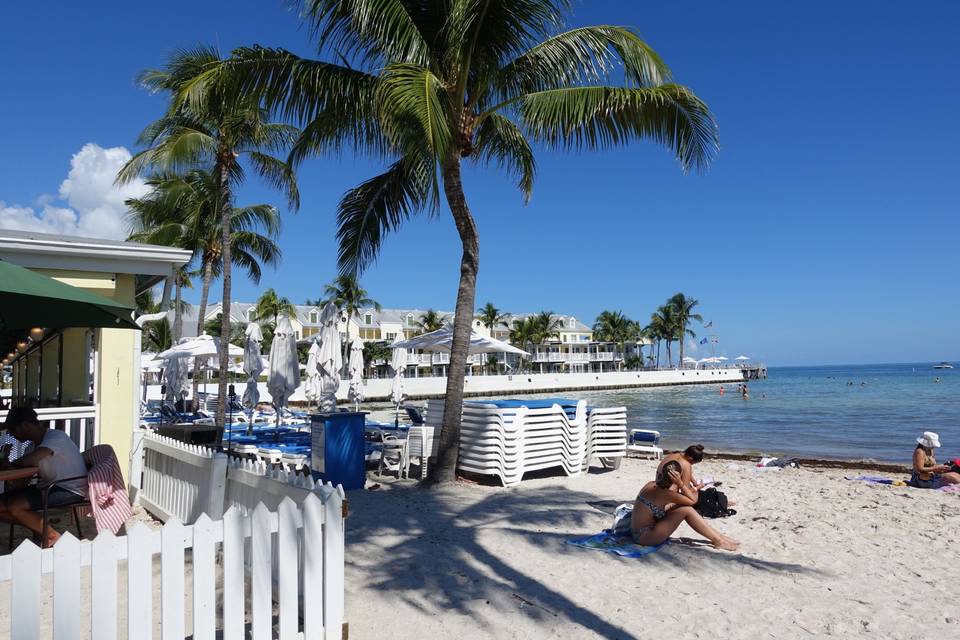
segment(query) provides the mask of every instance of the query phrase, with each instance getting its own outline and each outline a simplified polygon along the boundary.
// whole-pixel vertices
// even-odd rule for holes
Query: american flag
[[[713,322],[711,321],[703,325],[705,329],[706,328],[710,328],[713,326]]]

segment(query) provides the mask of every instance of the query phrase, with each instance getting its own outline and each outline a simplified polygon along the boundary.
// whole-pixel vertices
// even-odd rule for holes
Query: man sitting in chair
[[[6,460],[6,453],[0,460],[0,470],[11,470],[19,468],[37,467],[38,484],[34,486],[23,486],[0,494],[0,521],[17,524],[28,528],[37,536],[43,535],[43,494],[47,487],[56,484],[48,492],[47,507],[67,506],[84,500],[87,492],[87,468],[79,448],[64,431],[49,429],[41,425],[34,410],[26,407],[18,407],[10,410],[2,427],[13,437],[22,442],[31,442],[34,446],[33,450],[11,463]],[[60,537],[59,533],[48,527],[45,538],[42,542],[44,547],[52,546]]]

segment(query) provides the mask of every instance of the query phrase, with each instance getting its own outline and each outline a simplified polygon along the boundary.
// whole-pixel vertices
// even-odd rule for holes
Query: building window
[[[316,324],[318,321],[318,315],[316,311],[311,311],[309,317],[311,323]]]
[[[256,320],[256,309],[254,308],[250,308],[247,313],[248,319],[248,321],[252,322]]]
[[[364,323],[368,325],[372,324],[373,323],[372,318],[372,314],[368,313],[364,315]]]
[[[575,318],[572,318],[572,316],[569,320],[569,326],[571,329],[576,328],[576,323]]]
[[[386,340],[395,340],[397,335],[396,332],[387,332],[385,335]]]
[[[406,322],[408,326],[412,326],[414,323],[414,316],[412,313],[408,313],[406,317]]]

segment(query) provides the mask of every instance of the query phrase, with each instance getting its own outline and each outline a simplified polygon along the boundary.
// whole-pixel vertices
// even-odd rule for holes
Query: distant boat
[[[951,363],[947,362],[942,362],[933,366],[934,369],[953,369],[954,367]]]

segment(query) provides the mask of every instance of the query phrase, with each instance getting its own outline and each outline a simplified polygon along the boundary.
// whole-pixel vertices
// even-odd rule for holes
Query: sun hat
[[[921,445],[928,448],[937,448],[941,447],[938,434],[934,432],[924,432],[921,437],[917,437],[917,442]]]

